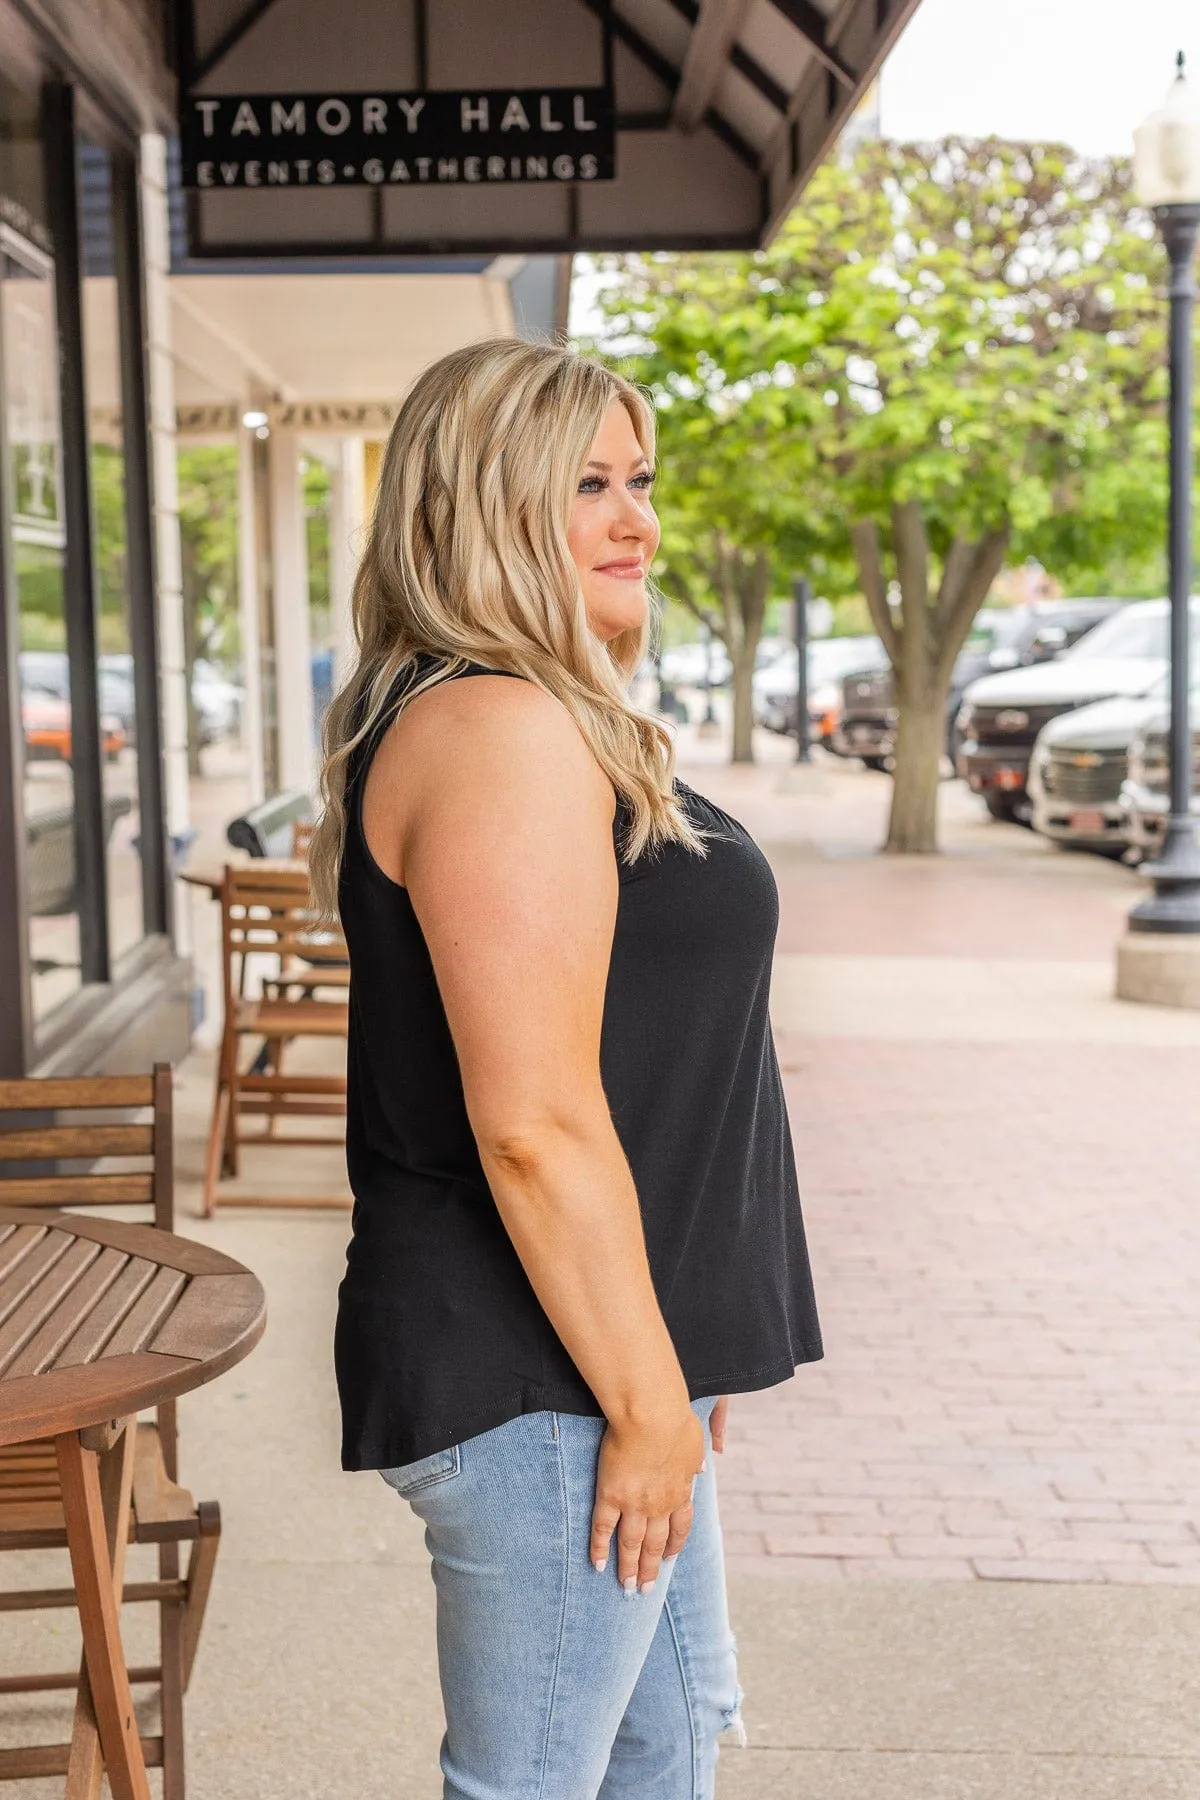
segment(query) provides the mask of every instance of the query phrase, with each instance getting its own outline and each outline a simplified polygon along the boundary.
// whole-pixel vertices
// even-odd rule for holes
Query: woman
[[[447,1724],[441,1757],[448,1800],[708,1800],[720,1733],[741,1727],[709,1445],[721,1447],[726,1394],[777,1384],[820,1351],[790,1143],[766,1008],[778,900],[767,864],[737,823],[674,778],[665,728],[631,709],[624,690],[647,642],[649,570],[660,532],[652,506],[653,416],[641,394],[606,369],[564,350],[505,340],[474,345],[445,358],[418,379],[393,427],[354,601],[360,664],[328,715],[325,815],[312,853],[317,897],[343,919],[352,967],[347,1150],[356,1209],[335,1339],[347,1469],[377,1468],[424,1521],[437,1591],[439,1661]]]

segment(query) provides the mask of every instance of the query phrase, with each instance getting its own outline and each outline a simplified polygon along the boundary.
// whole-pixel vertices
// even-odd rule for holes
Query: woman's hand
[[[692,1481],[703,1465],[705,1443],[703,1426],[690,1407],[670,1425],[639,1428],[609,1424],[602,1441],[598,1463],[590,1551],[596,1569],[605,1569],[614,1529],[617,1535],[619,1580],[627,1593],[648,1591],[657,1580],[662,1560],[679,1554],[692,1524]]]

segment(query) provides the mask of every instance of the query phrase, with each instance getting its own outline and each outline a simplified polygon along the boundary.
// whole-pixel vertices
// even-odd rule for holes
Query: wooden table
[[[255,1275],[211,1248],[159,1230],[75,1214],[0,1206],[0,1445],[53,1438],[84,1647],[71,1760],[94,1761],[97,1742],[115,1800],[149,1800],[149,1788],[119,1629],[119,1612],[129,1517],[136,1412],[196,1388],[238,1363],[255,1346],[265,1326],[265,1296]]]

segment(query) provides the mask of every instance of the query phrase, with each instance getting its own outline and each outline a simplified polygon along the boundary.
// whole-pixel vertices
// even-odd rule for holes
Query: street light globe
[[[1183,52],[1178,53],[1177,75],[1163,102],[1134,132],[1134,183],[1139,199],[1148,207],[1200,204],[1200,99],[1185,77]]]

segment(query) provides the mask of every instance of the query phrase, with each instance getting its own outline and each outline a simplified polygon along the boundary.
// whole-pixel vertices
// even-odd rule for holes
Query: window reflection
[[[65,608],[65,541],[53,265],[48,252],[7,224],[0,224],[0,375],[2,379],[14,574],[18,615],[28,902],[34,1014],[40,1019],[80,984],[79,896]]]

